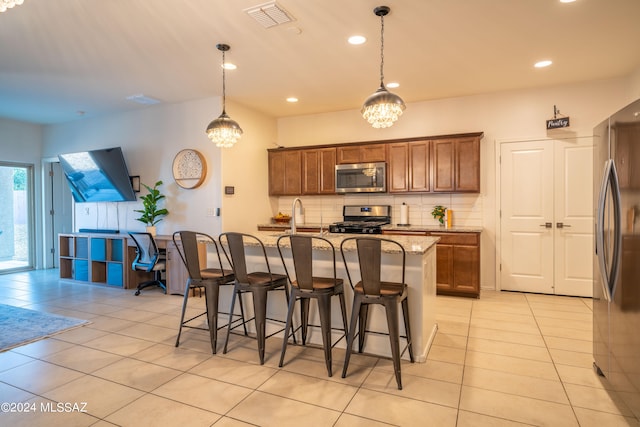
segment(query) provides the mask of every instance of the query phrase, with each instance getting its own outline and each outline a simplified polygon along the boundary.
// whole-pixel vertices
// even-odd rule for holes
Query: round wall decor
[[[197,150],[191,149],[184,149],[177,153],[173,161],[172,171],[175,182],[181,187],[187,189],[192,189],[201,185],[206,176],[206,163],[204,157]]]

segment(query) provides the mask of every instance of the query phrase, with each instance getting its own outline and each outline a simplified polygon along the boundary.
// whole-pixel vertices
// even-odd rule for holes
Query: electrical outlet
[[[215,208],[211,207],[210,207],[206,209],[206,217],[215,217]]]

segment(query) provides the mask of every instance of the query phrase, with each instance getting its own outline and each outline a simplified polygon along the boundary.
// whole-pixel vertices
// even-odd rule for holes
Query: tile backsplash
[[[441,205],[453,211],[453,225],[459,226],[482,227],[482,194],[448,194],[392,195],[348,194],[343,196],[301,196],[304,210],[305,223],[326,225],[343,220],[342,210],[344,205],[392,205],[392,223],[397,224],[400,220],[400,206],[405,202],[408,206],[409,220],[412,225],[420,225],[431,226],[440,224],[430,213],[435,205]],[[291,214],[292,204],[295,197],[282,197],[277,200],[278,211],[287,214]]]

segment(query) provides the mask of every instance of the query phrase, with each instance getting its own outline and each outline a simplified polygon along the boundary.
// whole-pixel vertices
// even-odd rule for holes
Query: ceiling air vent
[[[290,15],[280,6],[274,1],[245,9],[245,12],[259,23],[265,28],[268,28],[290,22],[295,19]]]

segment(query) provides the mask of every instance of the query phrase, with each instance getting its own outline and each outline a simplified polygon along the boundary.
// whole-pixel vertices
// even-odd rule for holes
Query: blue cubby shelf
[[[122,263],[108,262],[107,265],[107,284],[112,286],[123,287],[123,267]]]
[[[88,281],[89,276],[88,273],[88,260],[74,259],[74,279],[80,281]]]
[[[96,261],[106,261],[106,239],[102,238],[91,238],[91,260]]]

